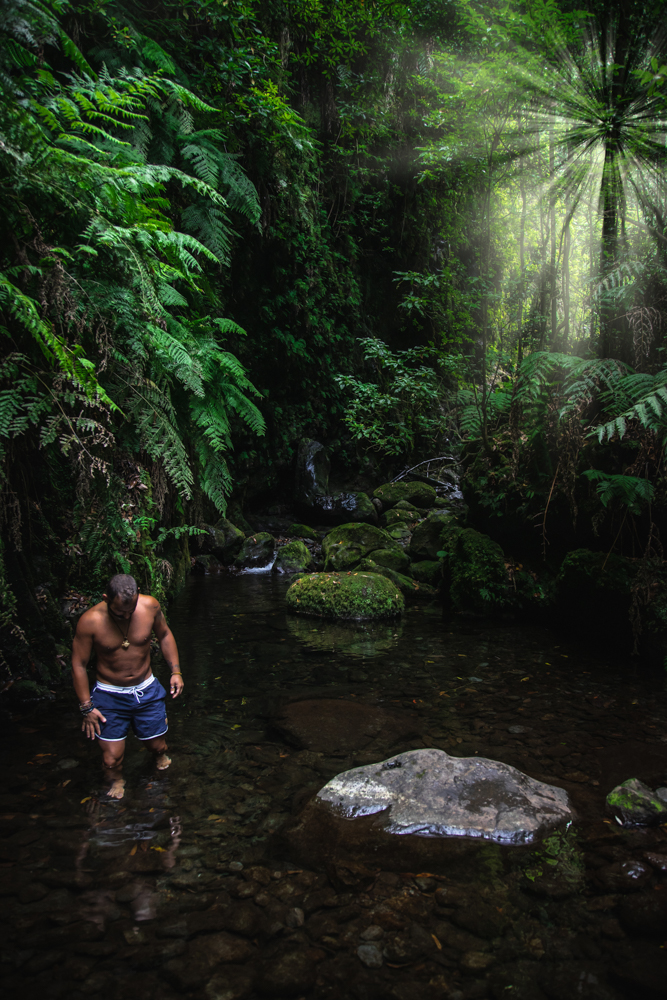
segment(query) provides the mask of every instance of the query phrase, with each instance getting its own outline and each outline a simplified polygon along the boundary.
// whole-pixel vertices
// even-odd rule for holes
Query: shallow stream
[[[667,829],[622,830],[604,811],[605,794],[618,782],[636,776],[654,786],[667,784],[667,705],[662,677],[642,677],[629,662],[600,659],[542,628],[443,617],[438,605],[412,604],[399,624],[347,626],[285,615],[286,581],[270,574],[193,576],[169,611],[186,681],[184,697],[169,706],[171,769],[156,773],[149,753],[130,737],[126,762],[127,794],[119,803],[104,797],[98,748],[84,743],[73,691],[57,691],[54,702],[10,712],[3,720],[3,793],[0,798],[1,988],[5,996],[222,1000],[285,996],[313,1000],[471,1000],[482,997],[556,1000],[667,997]],[[532,852],[481,851],[476,870],[438,872],[382,871],[368,864],[328,864],[326,871],[310,870],[290,854],[285,832],[311,796],[335,773],[382,758],[366,732],[322,727],[302,713],[298,735],[283,723],[287,705],[324,699],[387,709],[411,723],[386,740],[385,756],[420,747],[436,747],[459,756],[482,755],[514,765],[533,777],[566,787],[578,815],[576,827]]]

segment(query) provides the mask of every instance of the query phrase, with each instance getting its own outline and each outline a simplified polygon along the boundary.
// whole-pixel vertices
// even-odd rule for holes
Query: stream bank
[[[667,778],[667,707],[662,676],[634,676],[626,660],[597,659],[544,628],[451,617],[444,620],[437,604],[412,604],[399,623],[347,624],[289,617],[283,608],[287,582],[273,574],[223,574],[190,578],[169,615],[182,655],[187,684],[184,699],[169,706],[172,767],[159,775],[134,740],[128,745],[128,796],[118,804],[104,799],[97,747],[84,745],[72,692],[57,692],[54,702],[25,706],[5,720],[0,864],[3,896],[1,986],[9,996],[122,999],[139,993],[148,1000],[235,1000],[280,996],[321,1000],[467,1000],[513,996],[531,1000],[568,1000],[573,993],[593,1000],[664,996],[667,904],[662,905],[667,834],[662,826],[624,831],[604,813],[605,794],[631,775],[655,787]],[[324,871],[309,869],[288,853],[289,830],[313,794],[336,773],[380,757],[392,752],[435,746],[457,756],[488,756],[567,790],[579,818],[571,834],[522,855],[485,851],[474,871],[429,872],[390,870],[343,860]],[[326,701],[392,716],[396,725],[368,736],[360,726],[325,726],[307,705]]]

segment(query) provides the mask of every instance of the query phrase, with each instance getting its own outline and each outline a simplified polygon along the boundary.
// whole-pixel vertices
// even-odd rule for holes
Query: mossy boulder
[[[394,543],[387,533],[373,526],[362,523],[352,523],[339,526],[326,535],[322,544],[322,549],[325,560],[325,571],[341,571],[351,569],[357,566],[359,562],[375,549],[386,549],[392,547]]]
[[[202,544],[201,549],[202,554],[212,554],[225,565],[230,565],[242,547],[246,535],[229,520],[223,517],[218,520],[215,525],[203,525],[207,535],[201,535]]]
[[[304,538],[315,541],[319,541],[319,535],[314,529],[302,524],[292,524],[288,529],[286,533],[289,537],[298,538]]]
[[[428,599],[437,595],[435,589],[426,584],[420,583],[408,576],[395,571],[387,567],[375,563],[372,558],[366,558],[360,563],[359,568],[361,571],[380,574],[392,581],[405,597],[410,598],[421,598]]]
[[[243,543],[238,555],[234,561],[234,566],[238,569],[258,569],[267,567],[272,563],[275,549],[275,538],[267,532],[260,532],[246,538]]]
[[[508,581],[503,551],[499,545],[487,536],[473,529],[463,529],[449,525],[442,530],[441,543],[446,554],[444,571],[449,584],[449,596],[456,609],[486,614],[499,610],[508,602]]]
[[[412,534],[411,527],[401,522],[399,522],[386,529],[386,533],[394,544],[400,547],[402,550],[407,551],[411,542]]]
[[[414,508],[406,509],[400,509],[395,507],[382,515],[380,523],[385,527],[390,527],[398,523],[407,525],[411,527],[421,520],[422,515]]]
[[[372,553],[372,558],[375,563],[379,565],[394,570],[395,572],[407,574],[409,566],[409,558],[403,550],[397,547],[374,549]]]
[[[408,571],[408,575],[420,582],[433,587],[438,587],[442,581],[442,575],[443,565],[441,560],[425,560],[411,563]]]
[[[394,617],[401,614],[404,609],[404,598],[394,582],[379,574],[362,572],[332,573],[325,572],[300,576],[288,589],[286,597],[288,608],[293,611],[322,617],[355,620]]]
[[[445,509],[449,507],[449,502],[447,499],[440,497],[436,497],[436,498],[433,504],[434,507],[440,509]]]
[[[272,568],[275,573],[289,574],[302,573],[308,570],[312,562],[312,556],[306,545],[301,540],[294,540],[279,548]]]
[[[645,784],[641,780],[629,779],[617,786],[607,795],[606,802],[607,810],[619,818],[624,826],[645,826],[660,822],[664,822],[667,817],[667,789],[662,788],[654,792]]]
[[[375,490],[373,496],[381,500],[385,511],[395,506],[398,502],[403,500],[418,507],[428,508],[434,505],[436,497],[435,489],[426,483],[401,481],[393,483],[386,483]]]
[[[444,529],[458,526],[454,518],[445,511],[435,511],[414,528],[409,550],[409,556],[414,563],[423,560],[434,560],[438,558],[438,552],[442,550],[442,534]]]

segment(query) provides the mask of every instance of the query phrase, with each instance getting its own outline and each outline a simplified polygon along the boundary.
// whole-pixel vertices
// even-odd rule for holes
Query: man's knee
[[[103,762],[105,766],[111,768],[119,766],[123,762],[124,754],[124,746],[118,747],[112,747],[103,747]]]

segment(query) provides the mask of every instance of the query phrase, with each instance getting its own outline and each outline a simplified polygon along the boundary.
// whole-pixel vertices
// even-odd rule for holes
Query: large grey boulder
[[[563,826],[573,819],[566,791],[531,778],[511,766],[485,758],[458,758],[436,749],[421,749],[403,753],[377,764],[354,768],[335,777],[320,790],[316,798],[338,815],[350,819],[382,813],[382,829],[394,835],[415,834],[423,837],[476,838],[508,845],[531,844],[555,828]]]

